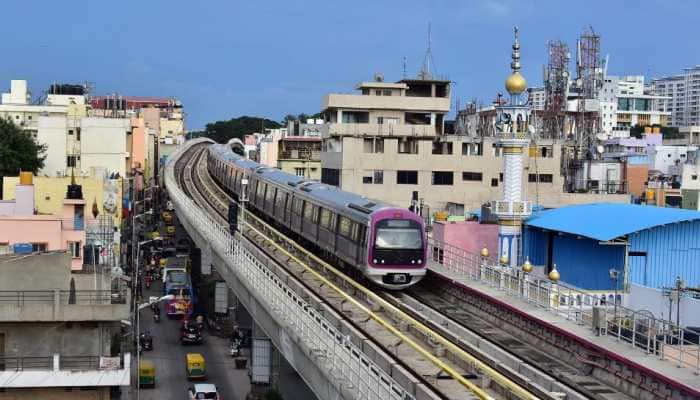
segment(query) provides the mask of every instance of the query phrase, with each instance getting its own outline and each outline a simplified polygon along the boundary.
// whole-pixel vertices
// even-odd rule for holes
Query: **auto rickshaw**
[[[188,380],[201,379],[206,379],[206,368],[205,361],[202,355],[198,353],[187,353],[186,358],[186,374]]]
[[[155,387],[155,378],[156,374],[155,365],[153,361],[146,359],[141,358],[139,368],[139,383],[140,387]]]

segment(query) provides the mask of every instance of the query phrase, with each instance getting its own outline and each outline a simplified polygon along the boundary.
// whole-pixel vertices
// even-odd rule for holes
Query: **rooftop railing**
[[[0,306],[14,305],[19,306],[43,304],[52,304],[56,302],[65,305],[96,305],[125,304],[127,299],[127,293],[125,288],[120,290],[77,290],[72,292],[69,290],[34,290],[12,291],[0,291]]]
[[[109,357],[93,355],[73,356],[63,356],[55,353],[55,355],[45,356],[7,357],[0,357],[0,371],[13,371],[17,372],[28,371],[81,371],[114,370],[123,369],[125,365],[125,356]]]

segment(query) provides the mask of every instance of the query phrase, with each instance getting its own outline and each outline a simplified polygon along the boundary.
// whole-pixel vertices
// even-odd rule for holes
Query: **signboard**
[[[99,362],[99,369],[102,370],[119,370],[121,362],[120,357],[100,357]]]

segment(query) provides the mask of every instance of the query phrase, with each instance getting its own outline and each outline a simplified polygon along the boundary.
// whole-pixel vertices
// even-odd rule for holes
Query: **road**
[[[246,370],[236,370],[232,359],[227,354],[228,340],[208,335],[205,331],[204,345],[180,345],[179,336],[180,321],[168,319],[163,311],[160,323],[154,323],[150,309],[141,310],[141,331],[150,331],[153,336],[154,350],[142,353],[142,357],[153,360],[156,365],[156,387],[152,389],[140,389],[140,399],[146,400],[186,398],[187,390],[194,382],[187,382],[185,371],[185,360],[187,352],[194,352],[202,354],[205,360],[207,369],[207,377],[206,382],[216,384],[225,399],[243,400],[250,389],[249,379]],[[162,292],[161,285],[158,281],[145,295],[159,296]]]
[[[143,358],[153,360],[156,366],[156,388],[142,388],[137,395],[136,389],[132,387],[124,398],[149,400],[164,399],[186,399],[187,391],[195,382],[189,382],[186,377],[186,353],[191,352],[200,353],[204,357],[207,369],[207,383],[215,383],[224,399],[244,400],[251,388],[247,369],[236,369],[233,358],[228,355],[228,340],[210,335],[205,331],[203,345],[180,345],[179,336],[180,319],[170,320],[162,310],[160,323],[154,323],[151,310],[147,308],[141,311],[140,332],[149,331],[153,337],[153,350],[142,354]],[[280,360],[278,387],[285,400],[313,400],[317,398],[283,357]],[[240,308],[236,320],[241,328],[252,328],[253,321],[245,309]],[[162,296],[162,282],[155,282],[149,290],[144,289],[143,298],[147,299],[151,296]],[[186,236],[186,232],[176,219],[176,241]],[[250,360],[249,349],[242,349],[242,356]],[[164,230],[161,223],[160,230]]]

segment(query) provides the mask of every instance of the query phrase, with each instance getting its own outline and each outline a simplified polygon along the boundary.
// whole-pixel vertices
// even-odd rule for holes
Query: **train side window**
[[[338,232],[341,235],[345,237],[350,238],[351,230],[351,226],[352,222],[349,218],[344,216],[340,216]]]
[[[320,219],[319,223],[322,227],[327,228],[331,227],[330,226],[331,218],[331,214],[328,210],[324,208],[320,208]]]
[[[264,200],[265,196],[265,186],[262,182],[258,181],[257,192],[257,197],[259,201],[260,201]]]
[[[274,204],[274,201],[276,189],[272,187],[269,187],[267,191],[267,201]]]
[[[306,202],[304,208],[304,218],[305,218],[310,221],[314,222],[314,205],[308,202]]]
[[[278,192],[276,197],[276,201],[277,207],[284,209],[286,208],[285,205],[288,194],[283,192],[278,189]]]
[[[358,242],[359,232],[359,224],[358,224],[354,222],[352,223],[351,236],[352,241],[357,242]]]

